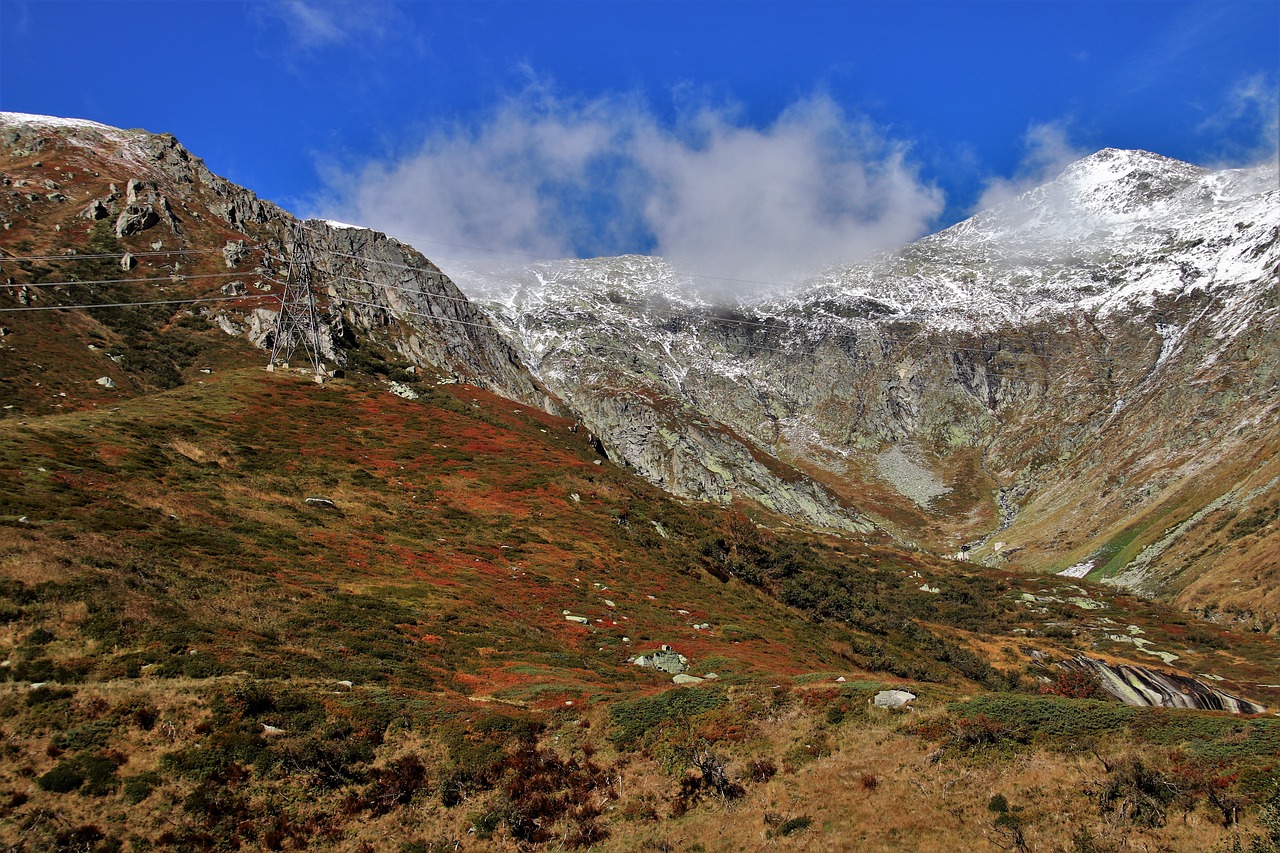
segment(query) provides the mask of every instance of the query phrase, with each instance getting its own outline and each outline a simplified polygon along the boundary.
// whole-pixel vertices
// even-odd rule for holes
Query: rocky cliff
[[[4,262],[6,276],[16,284],[91,281],[98,291],[58,284],[39,291],[29,286],[23,307],[100,303],[108,286],[112,302],[146,302],[162,286],[175,312],[193,311],[214,320],[225,331],[267,346],[291,253],[294,217],[212,172],[171,135],[113,128],[91,122],[0,112],[0,162],[6,191],[0,205],[5,254],[18,259]],[[379,232],[316,220],[305,223],[323,326],[320,346],[332,368],[341,368],[352,358],[372,359],[382,375],[407,373],[436,380],[469,382],[530,405],[552,408],[556,405],[529,373],[510,344],[437,267],[413,249]],[[91,269],[89,262],[128,251],[130,260],[109,279]],[[9,323],[38,336],[42,319],[33,313]],[[56,183],[61,191],[48,194],[49,183]]]

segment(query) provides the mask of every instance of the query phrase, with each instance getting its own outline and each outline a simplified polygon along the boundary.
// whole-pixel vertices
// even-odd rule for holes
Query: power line
[[[0,255],[0,263],[14,261],[23,262],[46,261],[72,261],[96,259],[108,259],[123,258],[126,254],[136,258],[181,255],[221,253],[223,249],[201,249],[170,250],[139,252],[82,254],[76,253],[61,255],[33,256],[7,255]],[[255,251],[264,247],[265,243],[246,245],[245,249]]]
[[[710,313],[669,309],[654,319],[665,320],[685,319],[709,325],[733,325],[770,331],[779,331],[778,323],[719,316]],[[163,282],[176,283],[192,280],[243,276],[242,272],[234,272],[172,277],[52,282],[37,282],[29,284],[0,285],[11,288],[21,287]],[[420,289],[406,288],[337,273],[332,275],[335,279],[428,298],[475,304],[478,300],[444,294],[427,293]],[[910,339],[894,338],[880,333],[872,340],[899,345],[908,349],[915,348],[948,352],[993,353],[987,348],[932,344],[919,340],[919,335]],[[469,322],[436,314],[392,308],[375,303],[339,298],[342,302],[376,308],[390,312],[430,318],[436,320],[498,331],[492,324]],[[62,305],[0,310],[50,310],[79,307],[124,307],[130,305],[177,304],[199,301],[232,301],[249,298],[265,298],[257,296],[203,300],[180,300],[126,303],[106,303],[90,306]],[[320,249],[321,254],[420,273],[425,272],[421,266],[414,266],[330,250]],[[834,341],[868,342],[868,338],[856,332],[842,331],[822,334],[821,342]],[[749,344],[743,346],[752,355],[763,353],[790,354],[788,350]],[[1074,356],[1069,360],[1111,364],[1115,361],[1104,356]],[[994,332],[996,336],[1026,344],[1033,343],[1030,339]],[[1064,360],[1047,354],[1031,352],[1032,357],[1048,362]],[[597,346],[598,349],[634,355],[636,351]],[[266,259],[290,262],[272,255],[265,255]],[[301,225],[302,229],[315,234],[315,230]],[[298,241],[294,245],[305,246],[306,241]],[[869,329],[875,326],[869,321],[864,321]],[[91,256],[64,256],[75,258],[86,258]],[[268,278],[277,285],[282,283]]]
[[[0,312],[15,312],[136,307],[167,305],[215,303],[277,298],[275,294],[255,294],[250,295],[147,301],[84,304],[80,303],[12,308],[0,308]],[[476,322],[420,311],[398,308],[367,301],[336,297],[329,307],[340,309],[349,304],[379,309],[395,316],[418,316],[440,322],[482,329],[500,335],[502,331],[491,322]],[[592,352],[611,352],[635,357],[643,352],[596,343],[584,346],[584,350]],[[926,349],[965,350],[969,348],[943,347],[899,339],[881,337],[881,340],[909,347],[916,346]],[[764,353],[781,354],[793,354],[786,350],[749,344],[745,346],[749,356]],[[1026,378],[984,369],[984,376],[1002,378]],[[381,285],[386,289],[419,294],[423,292]],[[428,294],[422,294],[434,298],[446,298],[466,302],[471,300]],[[1074,360],[1110,362],[1110,359],[1093,359],[1083,356]],[[1035,358],[1047,361],[1055,360],[1047,356],[1032,354]],[[832,335],[823,340],[841,337]],[[975,352],[986,352],[985,350],[971,349]],[[856,339],[855,335],[847,339]]]
[[[771,331],[779,331],[778,323],[717,316],[708,311],[702,312],[669,309],[656,317],[665,320],[683,318],[711,325],[734,325]],[[494,310],[491,303],[462,296],[457,297],[444,294],[426,293],[420,289],[405,288],[339,273],[329,273],[333,279],[366,285],[408,294],[419,294],[432,298],[490,306],[490,310]],[[875,339],[906,347],[945,352],[969,352],[977,354],[994,354],[991,349],[927,343],[918,340],[919,334],[908,339],[890,337],[880,332]],[[379,259],[322,249],[321,254],[360,261],[371,264],[416,272],[424,272],[421,266],[413,266]],[[1085,361],[1108,365],[1114,364],[1114,358],[1103,355],[1059,357],[1031,351],[1030,355],[1048,362],[1061,361]],[[820,341],[844,341],[863,342],[868,339],[855,331],[824,332]],[[1031,349],[1037,342],[1033,339],[999,331],[989,333],[1007,341],[1021,343]],[[788,351],[747,344],[748,350],[753,353],[765,352],[783,354]],[[867,328],[878,328],[871,320],[862,320]],[[285,259],[267,255],[269,259],[282,261]],[[385,307],[372,303],[363,303],[378,307]],[[422,314],[431,318],[437,315]]]
[[[185,275],[178,273],[160,277],[89,280],[43,281],[26,283],[0,284],[0,287],[15,289],[35,287],[49,287],[81,285],[153,283],[158,282],[179,283],[192,280],[239,277],[262,279],[266,276],[247,275],[243,272],[229,272],[191,275]]]
[[[113,308],[221,302],[266,299],[273,298],[274,294],[258,294],[235,296],[192,298],[186,299],[133,302],[102,303],[15,307],[0,308],[0,312],[24,312],[81,309]]]

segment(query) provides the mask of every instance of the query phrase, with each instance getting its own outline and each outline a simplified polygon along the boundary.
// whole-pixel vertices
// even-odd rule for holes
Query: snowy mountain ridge
[[[1275,165],[1212,171],[1147,152],[1106,149],[1072,164],[1054,181],[895,252],[856,265],[830,268],[790,293],[746,294],[730,307],[766,323],[784,322],[805,339],[820,338],[887,317],[926,322],[934,328],[977,331],[1048,314],[1082,310],[1109,314],[1136,303],[1149,305],[1154,297],[1199,289],[1232,288],[1264,279],[1280,255],[1280,192]],[[540,262],[524,267],[457,270],[453,276],[465,291],[503,315],[512,329],[523,325],[522,339],[530,336],[529,316],[565,321],[586,311],[605,323],[624,322],[640,304],[649,316],[696,317],[716,310],[713,301],[701,295],[695,279],[681,274],[660,258],[626,257]],[[550,343],[540,331],[532,355]],[[611,294],[613,304],[631,307],[615,311],[601,298]]]

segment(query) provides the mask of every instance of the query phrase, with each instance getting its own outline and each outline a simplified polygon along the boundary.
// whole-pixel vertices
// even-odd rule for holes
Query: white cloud
[[[355,45],[369,48],[397,35],[400,28],[401,14],[392,0],[273,0],[255,7],[266,20],[273,20],[283,25],[292,44],[305,52],[342,45]]]
[[[982,211],[1008,201],[1057,177],[1067,166],[1090,153],[1075,146],[1069,141],[1066,122],[1046,122],[1032,125],[1024,136],[1025,153],[1012,178],[995,177],[987,181],[983,192],[974,208],[974,212]]]
[[[1273,76],[1257,73],[1238,81],[1227,91],[1219,109],[1199,126],[1201,132],[1217,133],[1247,141],[1235,144],[1227,154],[1227,160],[1239,162],[1274,162],[1280,154],[1280,82]]]
[[[681,271],[728,278],[773,281],[901,245],[924,234],[942,209],[942,192],[920,180],[904,144],[891,140],[865,120],[851,118],[829,99],[816,97],[797,103],[764,127],[747,126],[729,107],[704,105],[685,109],[672,124],[635,99],[619,97],[572,103],[533,86],[525,94],[502,103],[478,124],[439,127],[409,156],[328,171],[329,196],[317,212],[392,233],[435,257],[461,257],[472,246],[550,256],[650,252],[667,256]]]
[[[642,137],[635,153],[655,182],[646,200],[645,217],[661,251],[680,267],[738,278],[775,280],[840,261],[855,261],[878,251],[895,248],[922,235],[942,208],[942,192],[924,184],[906,160],[906,147],[886,140],[867,122],[849,119],[831,100],[816,98],[792,106],[772,124],[762,129],[739,126],[726,113],[707,108],[695,117],[703,138],[693,145],[681,137],[659,131]]]

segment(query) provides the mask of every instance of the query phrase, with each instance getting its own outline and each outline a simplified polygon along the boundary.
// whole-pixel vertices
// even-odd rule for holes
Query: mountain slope
[[[537,264],[527,270],[462,278],[524,346],[527,363],[637,472],[680,494],[715,500],[782,489],[737,459],[776,460],[821,486],[781,510],[812,523],[863,529],[869,521],[898,539],[980,560],[1054,571],[1089,562],[1093,576],[1266,626],[1277,622],[1275,547],[1277,330],[1280,200],[1273,169],[1207,171],[1148,153],[1106,150],[1076,163],[1050,184],[890,255],[856,267],[830,270],[793,295],[758,297],[729,308],[700,300],[663,262],[640,257]],[[1215,509],[1248,520],[1247,529],[1217,537],[1202,523]],[[633,442],[630,433],[664,418],[667,426]],[[709,433],[719,441],[693,444],[672,437]]]
[[[1063,823],[1049,818],[1050,800],[1079,816],[1073,831],[1126,836],[1137,828],[1108,827],[1085,787],[1107,771],[1080,767],[1071,756],[1086,733],[1107,762],[1127,754],[1152,763],[1177,744],[1180,770],[1153,769],[1159,779],[1196,772],[1213,791],[1256,797],[1280,732],[1280,722],[1191,711],[1173,720],[1166,711],[1107,703],[1088,667],[1098,667],[1129,696],[1232,703],[1235,695],[1275,702],[1275,641],[1190,623],[1171,611],[1073,582],[1052,585],[899,551],[767,530],[706,504],[678,502],[602,459],[575,424],[463,385],[444,385],[413,401],[349,379],[325,384],[256,369],[221,372],[181,388],[124,402],[114,409],[0,422],[1,714],[6,732],[0,838],[37,848],[133,834],[165,849],[212,849],[240,844],[344,849],[389,838],[457,843],[468,849],[524,849],[544,843],[623,850],[692,831],[724,837],[723,850],[757,842],[756,835],[788,791],[808,802],[800,815],[831,816],[830,844],[868,836],[892,850],[907,826],[915,850],[980,845],[984,824],[946,814],[981,815],[991,786],[1032,787],[1023,754],[1066,785],[1028,803],[1028,831],[1064,844]],[[691,768],[702,755],[731,763],[725,795],[742,801],[728,818],[662,767]],[[839,815],[867,808],[832,789],[831,776],[871,774],[884,789],[881,813],[850,829]],[[672,674],[631,662],[669,645],[701,683],[672,689]],[[1213,843],[1223,832],[1208,820],[1158,831],[1170,844]],[[918,712],[887,712],[869,703],[884,688],[909,689]],[[596,811],[558,812],[542,785],[602,804]],[[1187,803],[1212,808],[1200,788],[1186,787]],[[911,816],[890,806],[904,795],[913,803]],[[932,789],[935,780],[955,775],[966,783]]]

